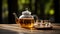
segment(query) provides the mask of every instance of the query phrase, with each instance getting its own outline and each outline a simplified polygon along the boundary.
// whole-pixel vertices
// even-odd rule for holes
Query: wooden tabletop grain
[[[51,30],[36,30],[38,29],[33,30],[24,28],[22,28],[17,24],[0,24],[0,34],[60,34],[60,24],[54,24],[56,23],[52,24],[53,25],[53,29]]]

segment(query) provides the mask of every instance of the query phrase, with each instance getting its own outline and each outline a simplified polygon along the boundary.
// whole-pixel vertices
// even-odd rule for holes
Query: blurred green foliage
[[[23,6],[27,4],[27,5],[31,2],[28,0],[18,0],[18,7],[19,9],[17,10],[21,10],[25,7]]]
[[[8,23],[8,5],[7,0],[2,0],[2,19],[3,23]]]
[[[53,0],[48,0],[45,5],[45,14],[49,14],[50,9],[53,9],[51,8],[53,5]],[[52,15],[53,15],[53,14],[52,13]]]
[[[54,10],[52,8],[49,12],[50,15],[54,15]]]
[[[2,0],[2,17],[4,18],[8,17],[8,5],[7,0]]]
[[[38,11],[36,11],[39,16],[40,14],[40,5],[42,2],[44,5],[44,11],[45,15],[46,15],[50,14],[52,12],[49,13],[49,12],[52,8],[53,4],[53,0],[41,0],[41,3],[39,2],[37,2],[37,9],[36,10]],[[18,4],[19,8],[18,6],[19,10],[21,10],[26,7],[23,6],[27,5],[26,6],[30,4],[31,3],[31,10],[33,10],[34,12],[35,8],[35,1],[37,0],[18,0]],[[52,14],[50,15],[54,15],[54,13]],[[32,2],[30,2],[30,1],[31,1]],[[53,8],[53,10],[54,10],[54,9]]]

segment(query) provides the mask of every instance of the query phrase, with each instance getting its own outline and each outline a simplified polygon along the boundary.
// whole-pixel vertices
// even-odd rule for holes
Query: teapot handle
[[[38,16],[37,15],[33,15],[33,16],[35,20],[35,22],[38,22]]]

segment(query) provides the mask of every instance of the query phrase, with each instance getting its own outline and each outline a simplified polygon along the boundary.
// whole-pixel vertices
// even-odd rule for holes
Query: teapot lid
[[[31,13],[28,9],[27,7],[25,12],[24,10],[22,13],[22,15],[31,15]]]

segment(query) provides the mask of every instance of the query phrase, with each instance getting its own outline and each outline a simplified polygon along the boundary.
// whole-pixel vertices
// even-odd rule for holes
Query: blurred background
[[[26,8],[30,9],[28,10],[32,12],[32,15],[36,15],[40,18],[39,19],[45,20],[49,20],[49,18],[52,22],[53,20],[53,23],[60,23],[60,6],[59,8],[60,4],[60,0],[1,0],[0,3],[1,7],[0,8],[0,24],[14,24],[15,22],[15,18],[13,14],[15,12],[19,18],[20,14],[21,16],[22,11],[26,10],[24,9]]]

